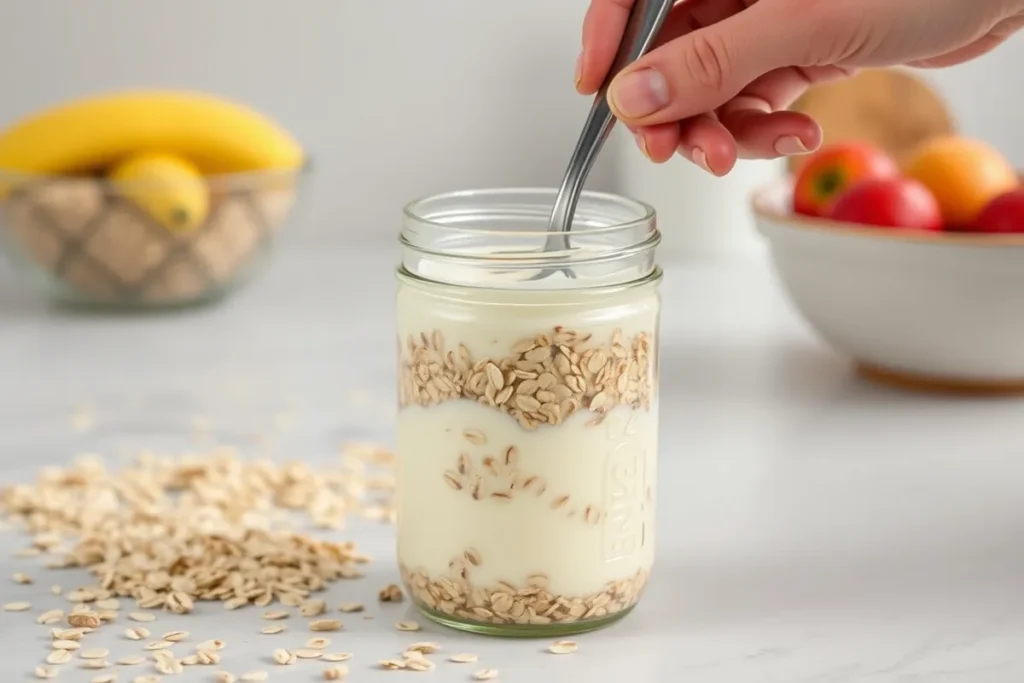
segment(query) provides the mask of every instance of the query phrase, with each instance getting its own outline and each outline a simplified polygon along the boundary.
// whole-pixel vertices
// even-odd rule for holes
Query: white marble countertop
[[[669,268],[665,284],[658,558],[650,588],[636,612],[613,628],[577,638],[581,649],[569,657],[543,654],[544,642],[485,639],[426,625],[422,634],[397,634],[390,625],[407,616],[408,604],[377,606],[375,591],[396,578],[390,527],[359,525],[341,533],[377,557],[366,579],[333,585],[327,600],[372,602],[375,620],[349,620],[332,647],[354,652],[349,680],[357,683],[423,676],[440,682],[469,680],[473,666],[445,664],[432,673],[380,672],[372,666],[414,640],[436,640],[449,651],[473,651],[507,683],[563,680],[728,683],[756,682],[801,683],[1020,683],[1024,671],[1024,401],[970,401],[912,396],[868,385],[852,375],[848,364],[816,341],[786,304],[760,256],[739,263]],[[271,434],[279,452],[312,460],[328,458],[345,439],[391,440],[393,387],[392,250],[283,249],[262,276],[221,306],[164,315],[98,316],[50,309],[9,274],[0,273],[0,482],[29,480],[40,465],[65,462],[76,452],[187,445],[196,419],[206,420],[222,441],[245,445],[254,433]],[[160,628],[187,628],[197,637],[226,639],[226,667],[235,672],[266,668],[274,681],[320,680],[320,666],[275,667],[266,660],[271,649],[256,613],[206,606],[190,617],[161,617]],[[34,560],[10,556],[25,540],[7,531],[0,535],[0,601],[31,600],[39,610],[60,604],[47,587],[87,580],[40,569]],[[4,681],[25,680],[46,653],[46,633],[27,615],[0,612]],[[90,407],[96,426],[84,434],[73,430],[68,416],[82,404]],[[165,681],[212,681],[212,667],[195,667]],[[60,681],[88,681],[94,673],[64,665]],[[16,571],[36,572],[37,584],[23,587],[5,579]],[[110,635],[113,656],[129,653],[127,642]],[[287,411],[293,418],[288,429],[275,428],[274,416]],[[144,671],[122,672],[122,683]]]

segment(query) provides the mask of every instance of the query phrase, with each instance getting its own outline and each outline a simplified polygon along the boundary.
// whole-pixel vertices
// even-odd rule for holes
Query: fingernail
[[[609,97],[612,108],[619,116],[632,119],[644,117],[656,112],[666,106],[669,101],[669,91],[666,79],[658,70],[646,68],[618,76],[611,84]]]
[[[777,153],[784,156],[802,155],[807,154],[809,150],[797,136],[782,136],[774,143],[774,148]]]
[[[650,154],[649,154],[645,138],[640,132],[633,133],[637,145],[646,158],[650,159]]]
[[[575,85],[577,89],[578,89],[582,80],[583,58],[582,52],[577,58],[575,66]]]
[[[713,175],[716,175],[707,162],[707,158],[705,152],[699,147],[694,147],[691,152],[691,158],[693,162],[707,172]]]

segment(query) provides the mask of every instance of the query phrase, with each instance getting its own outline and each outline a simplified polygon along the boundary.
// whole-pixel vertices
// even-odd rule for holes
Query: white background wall
[[[585,0],[107,0],[0,1],[0,125],[45,105],[101,90],[156,85],[204,89],[243,100],[290,127],[315,155],[317,166],[301,228],[306,237],[341,236],[350,240],[393,240],[402,203],[415,195],[450,189],[501,184],[551,185],[557,182],[590,102],[572,92],[572,76]],[[1024,166],[1024,96],[1014,72],[1024,66],[1024,38],[1019,36],[1008,46],[978,63],[934,75],[967,131],[998,143],[1018,165]],[[620,154],[639,154],[627,144],[615,144],[601,159],[591,185],[614,190]],[[716,181],[719,196],[743,201],[744,181]],[[706,188],[695,194],[683,174],[680,181],[680,201],[699,201]]]

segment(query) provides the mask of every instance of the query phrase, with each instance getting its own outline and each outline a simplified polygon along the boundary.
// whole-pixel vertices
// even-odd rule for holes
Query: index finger
[[[583,48],[579,58],[576,88],[581,94],[593,94],[597,92],[604,80],[613,62],[635,0],[591,0],[583,24]]]

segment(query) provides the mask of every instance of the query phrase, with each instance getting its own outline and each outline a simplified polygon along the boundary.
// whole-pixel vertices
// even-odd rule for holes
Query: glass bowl
[[[216,300],[247,279],[264,259],[278,233],[291,214],[309,165],[298,169],[264,171],[206,177],[210,211],[196,228],[186,231],[170,229],[129,198],[144,189],[91,176],[30,176],[0,173],[0,240],[17,265],[56,299],[64,303],[146,309],[184,306]]]

